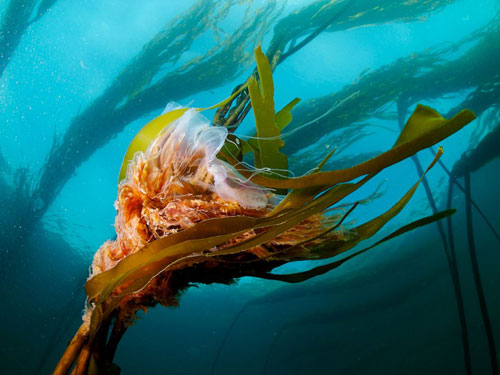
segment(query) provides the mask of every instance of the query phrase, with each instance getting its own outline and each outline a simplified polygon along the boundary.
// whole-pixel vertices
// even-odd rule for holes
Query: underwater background
[[[463,108],[473,109],[478,119],[440,144],[444,147],[443,164],[435,166],[404,211],[369,242],[374,242],[406,223],[449,206],[457,210],[451,221],[432,224],[385,243],[330,272],[297,285],[245,277],[233,285],[202,285],[186,290],[177,308],[152,308],[128,330],[114,358],[124,374],[497,374],[500,351],[500,272],[500,173],[500,5],[497,0],[436,0],[404,1],[386,0],[194,1],[0,0],[0,302],[0,374],[49,374],[81,321],[85,298],[83,288],[94,253],[105,240],[113,238],[118,172],[128,144],[143,125],[160,114],[169,101],[204,108],[225,98],[254,70],[253,49],[259,45],[272,56],[281,56],[274,73],[276,108],[281,107],[297,96],[302,99],[284,136],[291,172],[298,176],[310,170],[335,146],[337,150],[324,169],[339,169],[359,163],[391,147],[417,103],[428,104],[449,118]],[[434,154],[424,149],[416,159],[408,159],[383,171],[351,200],[369,198],[349,224],[361,223],[384,211],[409,189],[419,177],[418,165],[428,166]],[[320,261],[292,262],[274,272],[283,273],[309,269]],[[248,117],[237,131],[243,135],[251,132],[252,119]],[[456,179],[449,199],[450,175]]]

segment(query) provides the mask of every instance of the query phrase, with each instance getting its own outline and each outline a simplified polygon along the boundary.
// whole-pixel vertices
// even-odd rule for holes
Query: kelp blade
[[[384,242],[416,229],[420,227],[425,226],[454,214],[457,210],[445,210],[410,223],[398,229],[369,247],[363,249],[340,260],[316,267],[310,270],[291,274],[286,274],[282,275],[266,273],[254,276],[265,279],[276,280],[291,283],[298,283],[303,282],[314,277],[322,275],[340,266],[349,260],[368,251]]]
[[[348,242],[338,248],[332,249],[326,252],[324,248],[317,252],[320,258],[328,258],[339,255],[352,248],[360,242],[371,237],[379,231],[384,226],[397,215],[400,213],[413,196],[425,175],[437,163],[443,152],[442,148],[439,148],[433,160],[420,178],[398,202],[386,212],[375,218],[367,222],[352,229],[353,232],[357,233],[357,238],[353,241]]]
[[[260,83],[253,77],[251,77],[248,86],[257,132],[257,141],[259,152],[259,159],[255,158],[255,162],[257,168],[268,168],[272,170],[278,171],[282,174],[287,175],[288,165],[287,157],[279,150],[283,146],[283,142],[280,137],[280,130],[276,124],[274,104],[274,88],[271,68],[266,56],[259,47],[255,51],[255,55],[259,75]]]
[[[97,275],[87,281],[85,288],[89,301],[93,300],[98,294],[100,302],[104,300],[121,284],[132,281],[138,277],[143,278],[146,273],[151,280],[158,272],[155,267],[147,268],[153,264],[167,259],[166,266],[169,260],[177,258],[206,250],[221,244],[246,231],[262,227],[276,227],[239,244],[212,254],[219,255],[225,255],[247,250],[273,238],[301,222],[313,214],[321,211],[351,193],[362,185],[364,181],[357,184],[339,185],[313,203],[299,210],[282,211],[271,217],[257,218],[242,216],[212,219],[201,222],[185,230],[157,240],[150,243],[137,252],[123,259],[113,268]],[[192,243],[199,240],[193,248]]]
[[[247,83],[256,123],[257,142],[241,143],[238,155],[230,155],[238,149],[226,147],[221,155],[243,175],[255,183],[281,192],[293,189],[284,201],[269,216],[261,218],[243,217],[230,217],[207,220],[196,224],[190,228],[152,242],[133,254],[121,260],[115,267],[90,279],[85,286],[89,301],[96,302],[96,309],[100,315],[107,314],[118,305],[123,296],[141,290],[158,274],[179,264],[239,253],[271,240],[313,215],[320,213],[356,190],[380,171],[453,134],[475,118],[471,111],[465,110],[448,120],[444,119],[434,109],[418,105],[393,147],[380,155],[354,167],[336,171],[318,172],[295,178],[287,178],[287,156],[280,151],[284,144],[280,132],[291,120],[291,110],[298,100],[294,100],[276,114],[274,107],[274,89],[270,64],[262,50],[258,48],[255,52],[259,77],[259,82],[252,76]],[[328,258],[342,253],[352,248],[361,241],[371,237],[403,209],[413,195],[421,178],[397,204],[384,214],[356,228],[357,237],[334,248],[317,247],[317,255],[322,258]],[[169,124],[182,116],[189,108],[181,108],[162,115],[147,124],[136,136],[130,145],[120,170],[120,180],[125,176],[127,166],[135,153],[146,149],[154,138]],[[259,174],[240,165],[244,147],[254,152],[256,167],[268,170]],[[266,229],[246,240],[221,250],[213,250],[246,231],[266,227]],[[228,99],[211,108],[227,104],[244,88],[246,84]],[[283,173],[279,178],[272,178],[269,170]],[[442,153],[441,149],[427,171],[433,166]],[[363,176],[362,180],[356,183],[347,182]],[[96,315],[96,325],[100,318]]]
[[[244,176],[256,184],[270,188],[281,189],[287,189],[306,188],[314,186],[331,186],[338,183],[349,181],[367,174],[378,172],[413,155],[419,151],[435,144],[455,133],[473,120],[475,116],[471,110],[463,110],[449,120],[444,119],[439,122],[439,126],[428,126],[427,120],[434,125],[438,122],[435,116],[436,112],[428,107],[418,105],[414,113],[418,114],[410,124],[413,125],[407,130],[403,129],[404,140],[399,141],[394,147],[378,156],[350,168],[332,171],[322,172],[295,178],[274,179],[264,175],[255,173],[237,164],[236,169]],[[420,123],[421,127],[415,125]]]
[[[271,211],[270,215],[274,214],[288,208],[296,208],[302,206],[313,199],[319,194],[328,188],[327,186],[312,186],[314,187],[299,189],[295,189],[291,190],[281,202]],[[335,148],[330,151],[318,165],[312,170],[310,174],[316,173],[320,172],[323,167],[336,150]]]
[[[165,127],[182,116],[189,108],[178,108],[157,117],[145,125],[136,135],[129,145],[123,160],[120,171],[118,183],[120,182],[125,178],[128,165],[133,158],[136,152],[145,151],[155,137],[156,138]]]
[[[185,230],[159,239],[151,242],[142,248],[137,252],[124,258],[112,268],[104,272],[100,273],[89,279],[85,285],[86,294],[90,300],[103,291],[105,287],[116,283],[124,277],[125,275],[146,264],[157,254],[164,249],[189,240],[198,239],[204,239],[228,234],[233,235],[243,230],[249,230],[264,225],[268,226],[280,221],[282,215],[275,215],[274,217],[260,218],[241,216],[217,218],[206,220],[196,224],[192,227]],[[180,254],[173,252],[167,256],[175,256]]]
[[[275,117],[275,121],[276,125],[280,131],[284,130],[285,127],[291,122],[292,118],[291,111],[300,100],[299,98],[295,98],[278,112]]]
[[[241,216],[212,219],[201,222],[185,230],[157,240],[150,243],[137,252],[121,260],[115,267],[88,280],[85,286],[88,299],[93,300],[98,294],[100,302],[104,300],[120,285],[127,282],[133,282],[135,278],[148,278],[148,281],[158,274],[157,268],[150,265],[167,260],[163,264],[168,265],[168,260],[176,259],[182,256],[186,256],[212,248],[246,231],[263,227],[270,227],[268,230],[247,240],[223,250],[206,254],[207,257],[232,254],[248,250],[274,238],[311,216],[324,210],[361,187],[369,178],[365,179],[355,184],[347,184],[339,185],[317,198],[300,209],[290,210],[283,210],[272,216],[260,218],[256,218]],[[197,241],[194,247],[188,241]]]
[[[442,154],[442,149],[440,148],[434,159],[420,178],[400,200],[390,209],[381,215],[351,230],[358,235],[356,238],[332,249],[328,250],[330,244],[317,248],[315,251],[321,259],[330,258],[339,255],[351,249],[362,241],[370,238],[374,235],[393,218],[400,213],[412,197],[425,175],[437,162]],[[265,278],[270,278],[290,282],[299,282],[324,273],[339,266],[348,260],[384,242],[397,236],[450,215],[455,211],[449,210],[416,221],[406,225],[369,247],[341,260],[317,267],[311,270],[295,274],[283,275],[276,275],[268,274],[262,276]]]

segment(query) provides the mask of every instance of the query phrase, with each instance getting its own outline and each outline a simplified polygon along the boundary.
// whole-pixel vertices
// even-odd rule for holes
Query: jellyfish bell
[[[95,254],[91,276],[111,268],[124,257],[135,252],[152,240],[181,231],[209,218],[241,215],[262,216],[268,213],[272,207],[272,193],[267,189],[260,187],[245,179],[230,165],[216,157],[227,137],[227,128],[211,126],[210,121],[194,109],[188,109],[182,116],[168,125],[144,152],[137,152],[127,169],[126,178],[120,182],[118,189],[118,198],[115,204],[117,215],[115,221],[116,241],[106,241]],[[180,107],[169,105],[170,111]]]

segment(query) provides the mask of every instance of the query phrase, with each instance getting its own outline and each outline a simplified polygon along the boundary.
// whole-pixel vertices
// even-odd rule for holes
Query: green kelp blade
[[[290,122],[291,122],[292,118],[291,112],[292,110],[299,101],[300,103],[300,98],[295,98],[278,112],[279,113],[276,113],[275,119],[276,125],[281,132]]]
[[[321,172],[294,178],[275,179],[261,174],[255,174],[255,172],[247,169],[240,165],[235,166],[239,173],[253,182],[264,187],[279,189],[289,189],[304,188],[321,185],[331,186],[338,183],[349,181],[364,175],[378,172],[389,166],[399,162],[411,156],[421,150],[429,147],[443,140],[456,132],[472,121],[475,117],[474,113],[469,110],[463,110],[449,120],[443,119],[438,127],[433,127],[426,126],[425,121],[429,120],[434,124],[436,123],[435,112],[430,112],[427,107],[419,105],[414,112],[419,112],[418,121],[422,128],[415,126],[416,121],[412,121],[412,128],[417,130],[403,130],[405,140],[400,142],[391,149],[378,156],[350,168],[340,170]],[[423,132],[422,129],[428,129]]]
[[[206,254],[207,257],[214,257],[235,254],[249,249],[253,247],[272,240],[283,233],[287,230],[292,228],[311,216],[321,212],[342,199],[351,194],[365,184],[372,176],[369,176],[355,184],[350,183],[346,184],[339,184],[307,204],[303,208],[286,210],[286,221],[254,236],[246,240],[219,251]]]
[[[368,247],[358,251],[340,260],[323,265],[303,272],[281,275],[268,273],[254,276],[265,279],[276,280],[291,283],[299,283],[320,275],[324,274],[340,266],[349,260],[357,256],[366,252],[382,243],[418,228],[432,223],[452,215],[457,211],[452,209],[443,211],[437,213],[415,221],[400,228]]]
[[[398,202],[386,212],[379,216],[353,229],[352,232],[357,233],[355,238],[342,244],[335,242],[335,244],[340,246],[331,248],[331,244],[326,243],[322,246],[316,247],[313,251],[318,254],[319,259],[324,259],[334,257],[351,249],[359,243],[371,237],[379,231],[384,225],[401,212],[412,197],[425,175],[437,162],[443,153],[441,147],[436,154],[434,159],[420,178]],[[276,275],[266,274],[265,277],[269,276],[274,279],[292,282],[299,282],[324,273],[329,270],[337,267],[347,260],[372,248],[385,241],[430,222],[429,220],[440,220],[442,213],[438,214],[416,221],[401,228],[373,245],[342,260],[314,268],[314,269],[296,274],[282,275]]]
[[[288,163],[287,156],[279,150],[283,146],[283,142],[280,137],[280,130],[276,124],[275,120],[274,97],[274,88],[271,68],[268,60],[260,47],[255,50],[255,55],[260,82],[260,85],[254,77],[250,78],[248,86],[251,103],[255,119],[258,140],[257,141],[260,159],[255,162],[257,168],[268,168],[279,172],[286,177],[288,169]]]
[[[275,116],[276,125],[280,131],[280,132],[291,122],[292,118],[291,111],[294,107],[300,100],[299,98],[295,98],[278,112]],[[256,133],[246,141],[243,139],[246,137],[240,136],[233,135],[238,138],[241,143],[240,152],[241,154],[245,154],[250,152],[254,152],[256,161],[255,166],[259,168],[260,161],[259,145],[257,141],[257,135]]]
[[[262,168],[262,164],[260,148],[258,140],[258,134],[256,133],[247,140],[243,140],[246,137],[240,136],[233,135],[238,138],[240,145],[239,150],[234,150],[234,144],[224,149],[224,152],[235,155],[242,155],[253,152],[254,156],[254,164],[256,168]],[[291,122],[292,118],[291,111],[293,108],[300,100],[299,98],[295,98],[275,115],[275,123],[280,132]],[[281,140],[281,146],[285,143]],[[281,193],[286,193],[286,191],[281,191]],[[236,159],[241,160],[240,158],[236,157]],[[263,140],[266,142],[269,140]]]
[[[281,202],[271,211],[270,216],[286,208],[296,208],[302,206],[313,199],[319,194],[330,187],[326,186],[322,186],[320,185],[307,188],[299,189],[295,189],[291,190]],[[326,163],[336,150],[335,148],[330,151],[318,165],[312,170],[310,174],[316,173],[320,171]]]
[[[357,238],[351,241],[336,249],[331,249],[326,251],[320,250],[319,258],[329,258],[340,254],[352,248],[360,242],[369,238],[374,235],[393,218],[400,213],[413,196],[425,175],[437,162],[443,153],[443,149],[440,146],[433,160],[429,165],[420,178],[398,202],[386,212],[379,216],[357,227],[353,228],[353,232],[357,234]]]
[[[125,178],[128,165],[136,152],[145,151],[152,141],[152,140],[158,136],[163,129],[174,121],[180,118],[189,108],[178,108],[161,115],[149,122],[138,132],[129,145],[122,163],[119,175],[119,183]]]
[[[93,300],[98,294],[102,293],[106,287],[113,288],[123,280],[123,276],[148,263],[150,259],[164,249],[189,240],[202,239],[230,234],[234,236],[237,232],[249,230],[263,226],[267,226],[279,224],[283,219],[285,213],[281,213],[272,217],[259,218],[244,216],[238,216],[209,219],[198,223],[193,226],[182,231],[156,240],[149,243],[135,253],[124,258],[112,268],[96,275],[87,281],[85,288],[89,301]],[[179,255],[173,251],[167,256],[174,256]]]
[[[260,83],[260,96],[263,102],[267,104],[272,103],[272,111],[274,115],[274,86],[272,74],[272,70],[268,59],[266,55],[262,52],[261,46],[258,46],[254,52]]]
[[[434,109],[423,105],[418,104],[415,110],[408,120],[404,128],[401,132],[393,147],[395,147],[411,140],[421,135],[435,130],[442,126],[446,120]]]
[[[129,145],[123,160],[120,170],[118,184],[125,178],[128,165],[133,158],[136,152],[144,152],[151,143],[161,132],[164,128],[182,116],[189,108],[178,108],[163,114],[155,118],[148,123],[138,132]],[[245,83],[235,92],[231,96],[220,102],[212,106],[204,108],[193,108],[199,111],[208,110],[218,108],[225,105],[233,100],[247,87],[248,83]]]

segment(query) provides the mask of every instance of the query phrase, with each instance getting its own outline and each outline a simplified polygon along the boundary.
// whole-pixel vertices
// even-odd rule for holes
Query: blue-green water
[[[302,99],[284,136],[291,171],[298,175],[312,169],[333,146],[339,148],[325,169],[343,168],[392,147],[399,131],[398,116],[406,119],[419,102],[450,116],[467,106],[477,113],[479,119],[439,144],[444,147],[443,163],[450,171],[461,157],[478,151],[477,163],[470,162],[471,197],[497,233],[500,229],[498,135],[488,145],[480,140],[497,133],[500,120],[500,7],[496,0],[373,1],[369,0],[321,1],[134,1],[0,0],[0,255],[1,259],[0,374],[49,374],[81,322],[85,297],[83,288],[94,253],[105,240],[113,238],[117,176],[127,146],[139,129],[171,102],[206,108],[230,95],[234,87],[244,81],[254,69],[252,51],[259,43],[268,53],[275,42],[285,40],[284,50],[294,50],[274,71],[276,109],[298,96]],[[466,374],[462,330],[449,264],[437,226],[432,224],[388,242],[328,273],[297,285],[245,277],[233,285],[204,285],[186,290],[177,308],[152,308],[126,332],[114,359],[125,374]],[[470,373],[489,374],[500,359],[499,239],[474,208],[470,217],[483,292],[491,328],[488,335],[471,261],[464,193],[455,186],[452,198],[455,251],[469,345]],[[413,160],[406,160],[382,172],[348,202],[369,197],[376,189],[381,195],[356,209],[349,224],[361,223],[385,211],[419,179]],[[372,240],[370,244],[410,221],[433,213],[422,185],[408,206]],[[427,176],[438,210],[447,208],[448,176],[439,164]],[[274,271],[280,273],[307,270],[317,261],[291,263]],[[253,118],[250,113],[237,132],[250,135]],[[434,156],[425,150],[417,154],[424,168]],[[151,41],[165,44],[161,55]]]

